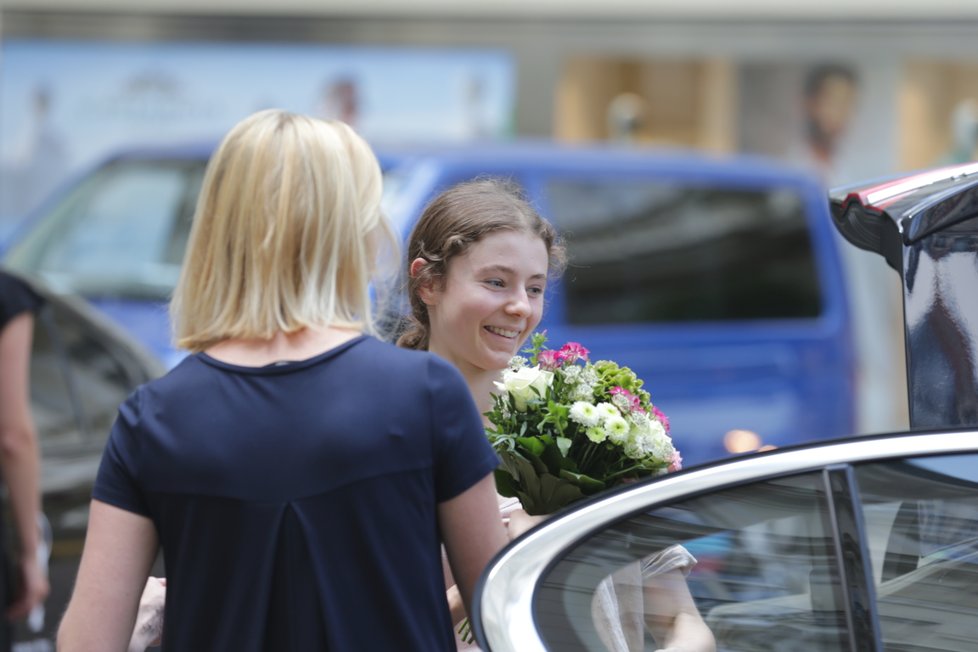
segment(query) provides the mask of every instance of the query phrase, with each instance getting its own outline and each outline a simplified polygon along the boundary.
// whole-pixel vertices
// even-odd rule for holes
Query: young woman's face
[[[429,289],[422,297],[428,305],[430,328],[430,349],[456,365],[463,373],[500,370],[506,367],[511,357],[517,354],[526,339],[539,324],[542,314],[549,259],[545,244],[538,236],[524,232],[499,231],[490,234],[472,245],[462,254],[451,259],[442,286]]]

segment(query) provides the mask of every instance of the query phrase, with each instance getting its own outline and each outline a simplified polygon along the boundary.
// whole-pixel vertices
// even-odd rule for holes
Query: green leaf
[[[502,468],[498,468],[494,470],[494,478],[497,492],[504,497],[514,497],[518,495],[518,484],[510,472]]]
[[[531,462],[538,473],[550,472],[555,474],[563,467],[564,459],[554,438],[548,435],[537,435],[539,436],[518,438],[517,441],[521,448],[520,452]]]
[[[575,473],[565,469],[560,471],[560,477],[570,481],[581,488],[585,494],[590,494],[605,488],[606,484],[599,480],[585,474]]]
[[[500,455],[501,465],[504,470],[509,473],[517,484],[521,484],[525,477],[531,477],[536,475],[536,471],[530,461],[517,451],[513,450],[509,451],[500,451]]]
[[[544,441],[544,436],[521,436],[516,441],[528,452],[536,456],[540,456],[546,448],[548,442]]]
[[[540,476],[539,489],[540,514],[550,514],[572,503],[585,497],[580,488],[570,483],[566,480],[550,474]]]

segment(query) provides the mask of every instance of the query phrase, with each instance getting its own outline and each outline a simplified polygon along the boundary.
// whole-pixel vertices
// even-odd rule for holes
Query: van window
[[[564,282],[567,318],[570,324],[712,321],[817,317],[821,311],[820,287],[802,199],[794,190],[777,188],[753,189],[687,186],[660,180],[560,180],[548,183],[550,216],[565,238],[570,260]]]

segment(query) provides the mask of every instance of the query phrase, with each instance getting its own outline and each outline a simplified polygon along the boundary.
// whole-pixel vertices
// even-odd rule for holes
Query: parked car
[[[482,576],[472,619],[476,636],[484,651],[605,650],[591,608],[597,588],[618,570],[679,543],[698,559],[686,583],[720,650],[964,651],[978,649],[978,479],[978,300],[978,163],[834,191],[831,196],[834,222],[851,243],[882,255],[900,274],[904,296],[911,431],[810,443],[690,469],[598,496],[551,518],[505,548]],[[642,612],[655,613],[657,602],[648,600]],[[647,650],[665,646],[658,640]]]
[[[49,570],[51,591],[45,606],[45,618],[40,631],[32,631],[24,624],[17,626],[15,650],[53,649],[54,634],[73,587],[87,524],[91,490],[102,452],[119,405],[136,386],[163,373],[163,364],[119,327],[78,298],[55,293],[34,279],[29,282],[46,301],[37,316],[31,358],[31,404],[40,444],[42,508],[52,536]]]
[[[596,358],[610,358],[632,367],[648,384],[657,405],[671,417],[688,463],[702,462],[745,450],[852,433],[856,419],[855,360],[846,292],[830,217],[815,180],[762,159],[743,157],[721,159],[700,154],[599,147],[569,147],[546,143],[510,143],[472,147],[381,150],[385,169],[385,207],[405,240],[425,204],[444,187],[478,176],[502,176],[515,182],[566,237],[571,263],[563,279],[550,287],[544,324],[552,342],[584,341]],[[78,292],[124,326],[172,366],[182,355],[171,347],[164,304],[177,275],[203,170],[213,144],[190,147],[130,151],[110,158],[25,225],[3,260],[13,268],[42,277],[58,290]]]

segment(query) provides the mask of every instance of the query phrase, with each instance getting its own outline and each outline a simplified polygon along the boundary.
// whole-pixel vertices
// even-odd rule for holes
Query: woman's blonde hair
[[[377,160],[367,143],[343,122],[316,119],[279,110],[263,110],[243,120],[226,135],[208,164],[197,206],[181,273],[170,305],[176,346],[197,352],[228,338],[270,338],[278,332],[293,333],[305,327],[341,326],[373,331],[369,285],[376,270],[376,258],[386,246],[391,260],[397,260],[397,241],[380,209],[382,176]]]

